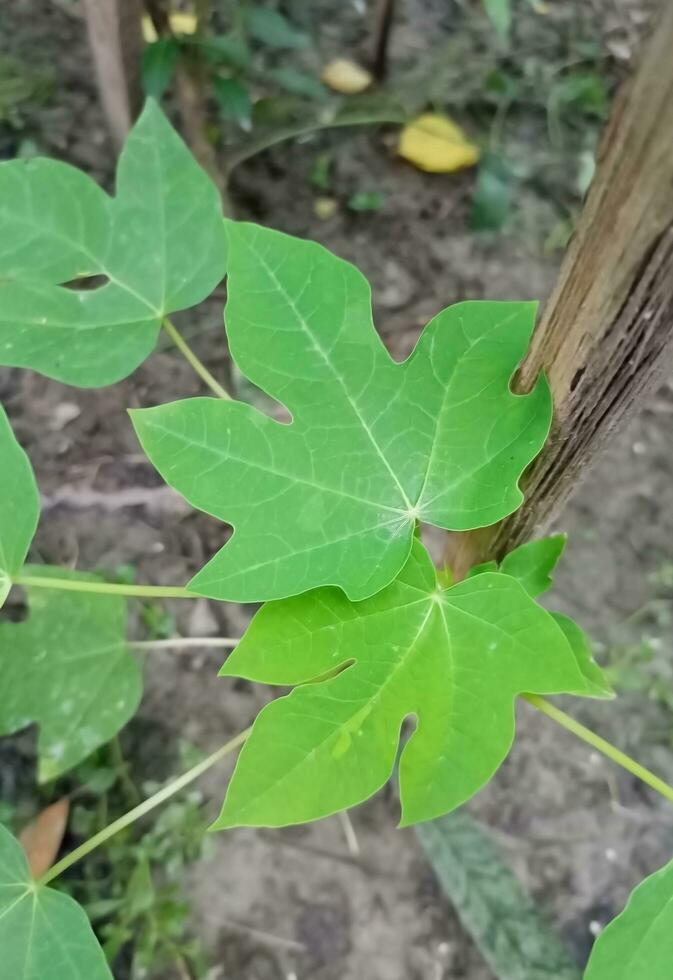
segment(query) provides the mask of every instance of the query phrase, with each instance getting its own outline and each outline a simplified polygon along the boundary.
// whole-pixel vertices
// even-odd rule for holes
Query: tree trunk
[[[85,0],[85,11],[90,46],[94,63],[98,90],[109,130],[116,149],[120,149],[139,110],[141,102],[140,69],[142,46],[141,20],[142,12],[141,0]]]
[[[507,551],[538,533],[556,514],[602,445],[642,406],[642,394],[653,387],[672,361],[673,337],[673,2],[665,2],[636,74],[618,96],[600,148],[596,174],[574,236],[565,257],[558,280],[514,385],[516,391],[529,391],[541,369],[547,372],[554,398],[555,414],[550,440],[521,482],[527,498],[520,511],[495,526],[450,537],[447,561],[461,578],[472,564],[489,557],[499,558]]]

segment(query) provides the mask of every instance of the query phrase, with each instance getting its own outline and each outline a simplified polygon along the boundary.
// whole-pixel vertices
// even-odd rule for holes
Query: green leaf
[[[243,69],[247,67],[250,61],[250,52],[244,39],[233,33],[231,34],[208,36],[194,39],[192,43],[196,43],[210,63],[215,65],[224,64],[237,68]]]
[[[0,495],[0,607],[4,604],[11,587],[12,578],[21,570],[37,526],[40,509],[39,495],[31,465],[27,455],[16,440],[4,410],[0,405],[0,468],[2,472],[2,491]]]
[[[604,117],[608,103],[608,96],[605,81],[599,74],[592,72],[570,74],[560,79],[554,84],[549,97],[550,110],[558,111],[564,108],[572,107],[580,112],[599,117]]]
[[[237,123],[244,129],[250,129],[252,113],[252,102],[247,87],[234,78],[223,78],[215,77],[213,81],[213,88],[220,109],[224,117]]]
[[[553,612],[551,614],[557,624],[562,630],[573,651],[578,666],[586,681],[586,695],[595,698],[610,699],[615,696],[614,692],[603,671],[594,660],[589,641],[584,631],[569,617],[561,613]]]
[[[498,563],[494,560],[490,560],[478,564],[472,567],[465,578],[470,578],[488,572],[498,572]]]
[[[112,383],[130,374],[154,348],[163,316],[198,303],[208,295],[224,274],[226,245],[218,193],[154,102],[150,99],[124,146],[117,168],[117,196],[111,200],[88,176],[66,164],[46,159],[15,160],[0,164],[0,361],[4,365],[26,367],[70,384],[89,388]],[[77,290],[63,287],[70,280],[101,275],[110,280],[97,288]]]
[[[280,424],[247,404],[195,398],[131,413],[142,446],[163,477],[196,507],[234,525],[234,537],[189,584],[192,592],[242,602],[288,596],[322,585],[338,585],[354,600],[363,599],[390,583],[407,561],[416,520],[456,531],[491,524],[519,507],[523,497],[516,481],[543,445],[551,421],[551,399],[543,377],[528,396],[515,396],[508,383],[526,349],[534,324],[535,303],[466,302],[442,311],[426,328],[411,356],[403,364],[393,362],[372,325],[370,288],[360,272],[316,244],[243,223],[229,222],[229,272],[226,323],[232,357],[249,380],[290,409],[293,424]]]
[[[145,94],[154,98],[160,100],[166,91],[172,79],[180,54],[180,46],[178,41],[173,37],[159,39],[147,45],[143,51],[142,58],[142,83]]]
[[[442,888],[455,908],[462,924],[473,939],[498,980],[580,980],[580,971],[557,936],[540,914],[539,905],[528,896],[490,838],[466,812],[460,811],[437,820],[419,825],[416,832]]]
[[[521,692],[584,692],[586,686],[567,641],[551,616],[531,599],[517,581],[500,573],[481,575],[442,591],[428,554],[418,540],[400,577],[373,598],[353,604],[338,589],[325,589],[263,606],[220,673],[270,684],[298,685],[289,696],[276,699],[262,710],[240,755],[216,828],[240,825],[279,826],[317,819],[364,801],[390,778],[396,757],[401,725],[406,718],[415,718],[416,728],[401,754],[400,777],[403,825],[431,819],[455,808],[475,794],[491,777],[509,752],[514,733],[514,700]]]
[[[488,152],[482,155],[474,191],[470,219],[470,229],[480,232],[491,231],[496,232],[502,229],[508,220],[512,198],[512,174],[503,157],[492,152]]]
[[[0,948],[2,952],[2,976],[12,980],[112,980],[112,976],[84,911],[70,896],[50,888],[39,885],[31,878],[26,858],[20,843],[0,824]]]
[[[511,27],[511,9],[510,0],[483,0],[485,10],[495,30],[502,39],[507,39],[509,35]]]
[[[349,209],[358,212],[378,211],[385,204],[385,195],[379,191],[362,191],[352,194],[348,200],[347,205]]]
[[[267,76],[278,86],[284,90],[298,96],[316,100],[325,100],[329,94],[324,85],[314,76],[290,67],[282,67],[266,72]]]
[[[307,35],[293,26],[280,12],[272,8],[261,6],[252,6],[245,9],[245,23],[248,31],[255,40],[270,47],[281,49],[297,49],[306,47],[309,43],[309,39]]]
[[[559,534],[527,542],[507,554],[500,565],[500,571],[517,579],[531,596],[536,597],[548,591],[553,583],[553,572],[564,550],[567,538],[566,534]]]
[[[599,936],[594,945],[583,980],[670,980],[673,961],[673,860],[664,867],[647,878],[633,891],[623,912],[613,920]]]
[[[487,572],[499,572],[515,578],[533,599],[544,593],[553,585],[553,572],[565,548],[566,534],[556,535],[525,543],[508,554],[499,565],[493,561],[483,563],[472,568],[468,575],[469,579]],[[613,698],[614,693],[603,671],[594,661],[589,641],[585,633],[572,619],[560,613],[550,613],[563,632],[574,654],[578,667],[586,681],[585,695],[596,698]]]
[[[38,777],[41,783],[53,779],[70,769],[115,735],[136,711],[141,695],[142,682],[140,668],[125,646],[126,602],[119,596],[76,593],[28,587],[29,615],[23,623],[0,623],[0,655],[2,659],[3,696],[0,700],[0,734],[11,734],[35,722],[39,727],[38,752]],[[25,570],[44,576],[70,577],[80,580],[93,580],[94,576],[46,566],[29,567]]]

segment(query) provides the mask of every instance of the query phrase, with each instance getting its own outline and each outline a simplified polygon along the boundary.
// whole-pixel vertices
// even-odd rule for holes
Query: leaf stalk
[[[52,866],[38,881],[38,885],[46,885],[103,843],[147,814],[194,781],[210,768],[239,747],[249,735],[251,729],[248,728],[235,736],[189,770],[114,821],[70,852]]]
[[[654,790],[670,802],[673,802],[673,787],[635,760],[545,699],[537,695],[528,693],[523,695],[524,699],[542,713],[621,767]]]
[[[31,588],[57,589],[61,590],[130,597],[151,598],[182,598],[197,599],[201,597],[183,587],[139,585],[111,583],[100,581],[90,581],[42,576],[20,575],[13,578],[13,584]]]
[[[211,391],[218,397],[225,400],[231,400],[231,397],[224,387],[219,383],[198,357],[174,325],[167,316],[162,322],[163,328],[190,365]]]

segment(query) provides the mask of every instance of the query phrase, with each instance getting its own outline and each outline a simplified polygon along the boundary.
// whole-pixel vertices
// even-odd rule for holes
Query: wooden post
[[[599,151],[596,174],[574,237],[565,256],[558,280],[515,383],[516,391],[529,391],[540,370],[545,369],[554,395],[555,415],[550,442],[522,480],[527,500],[518,512],[492,528],[450,536],[447,560],[461,578],[472,564],[489,557],[499,558],[509,549],[539,533],[564,503],[583,471],[606,441],[642,406],[642,394],[653,387],[673,357],[673,2],[666,0],[635,75],[618,96]]]
[[[142,12],[142,0],[85,0],[85,10],[90,46],[94,62],[98,91],[115,148],[119,151],[139,110],[141,102],[140,67],[142,48],[141,18]]]

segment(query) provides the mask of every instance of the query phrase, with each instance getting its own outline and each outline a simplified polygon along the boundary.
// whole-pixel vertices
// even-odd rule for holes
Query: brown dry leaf
[[[428,172],[442,173],[455,171],[476,164],[479,158],[479,149],[475,144],[471,143],[459,126],[448,117],[437,114],[426,113],[413,120],[404,127],[400,135],[398,146],[398,154],[418,168]]]
[[[40,878],[52,865],[59,851],[67,826],[70,804],[68,798],[63,798],[42,810],[33,821],[28,824],[19,835],[19,839],[26,853],[31,872],[34,878]]]
[[[322,71],[321,78],[322,82],[336,92],[349,95],[358,94],[366,90],[372,83],[373,77],[365,68],[350,60],[343,58],[336,58],[329,62]]]

